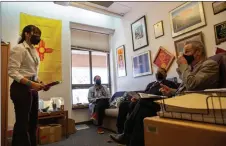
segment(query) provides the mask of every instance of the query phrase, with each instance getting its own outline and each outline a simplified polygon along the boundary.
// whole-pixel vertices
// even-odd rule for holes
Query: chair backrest
[[[219,66],[219,78],[220,76],[219,84],[219,88],[226,88],[226,53],[220,53],[218,54],[217,54],[213,56],[209,57],[209,59],[211,59],[217,62],[218,62]]]

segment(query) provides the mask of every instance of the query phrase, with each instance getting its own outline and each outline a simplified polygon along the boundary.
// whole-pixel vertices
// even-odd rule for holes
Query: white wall
[[[81,114],[80,111],[71,111],[72,104],[71,81],[70,75],[71,77],[71,42],[70,35],[71,37],[70,28],[70,22],[74,22],[106,28],[113,29],[114,25],[113,20],[115,18],[104,15],[73,7],[66,7],[54,4],[53,2],[1,2],[2,6],[1,14],[2,16],[2,39],[7,42],[10,42],[12,47],[17,43],[19,36],[19,29],[20,21],[19,17],[21,12],[33,15],[61,20],[62,20],[62,64],[63,68],[62,72],[63,76],[63,82],[62,84],[52,88],[51,90],[45,93],[41,92],[40,95],[41,98],[48,98],[54,96],[64,97],[65,102],[65,107],[69,112],[69,116],[76,120],[77,122],[88,121],[88,116]],[[13,106],[11,100],[9,100],[9,126],[13,125],[15,120],[14,115],[14,111]],[[83,110],[82,113],[88,114],[88,112]]]
[[[112,48],[116,49],[119,46],[125,44],[126,51],[126,61],[127,75],[126,77],[116,78],[117,87],[116,91],[131,90],[141,90],[145,89],[146,85],[155,79],[154,75],[145,76],[141,77],[133,78],[132,71],[132,56],[147,50],[151,50],[152,62],[154,58],[160,45],[164,47],[169,51],[175,55],[174,41],[190,35],[202,31],[203,33],[206,48],[207,56],[210,56],[214,54],[216,45],[215,46],[214,28],[214,24],[225,21],[226,19],[226,11],[216,15],[213,14],[212,6],[212,2],[204,2],[204,8],[206,19],[207,26],[201,28],[185,34],[181,36],[174,39],[172,38],[169,17],[169,11],[170,11],[178,6],[184,2],[143,2],[136,5],[136,7],[129,12],[122,20],[115,21],[115,29],[116,27],[115,33],[112,39]],[[149,38],[149,46],[134,52],[133,50],[131,32],[131,28],[130,24],[132,23],[143,15],[146,15],[148,36]],[[163,19],[164,31],[165,35],[155,40],[154,34],[153,25]],[[175,60],[168,72],[168,77],[174,77],[178,75],[175,70],[177,66]],[[226,49],[226,42],[225,42],[218,46]],[[155,74],[157,68],[153,64],[153,70]],[[116,51],[114,51],[114,56],[116,55]]]

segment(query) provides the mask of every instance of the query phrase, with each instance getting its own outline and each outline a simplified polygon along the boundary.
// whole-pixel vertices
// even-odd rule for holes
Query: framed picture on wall
[[[212,4],[214,15],[215,15],[222,12],[226,10],[226,2],[224,1],[216,1],[218,2],[213,2]]]
[[[158,67],[164,68],[164,69],[168,70],[170,66],[174,60],[175,56],[161,46],[160,46],[158,51],[154,59],[153,63]]]
[[[126,65],[125,52],[125,46],[123,45],[121,46],[116,49],[116,51],[117,55],[116,53],[117,61],[117,67],[118,77],[122,77],[127,75],[126,69]]]
[[[148,38],[147,30],[146,21],[146,17],[144,16],[140,18],[131,24],[132,39],[133,45],[133,50],[135,51],[142,48],[147,46],[149,45]]]
[[[155,24],[154,25],[154,30],[155,38],[158,38],[164,35],[163,22],[164,21],[160,21]]]
[[[226,21],[225,21],[223,22],[222,22],[218,24],[214,25],[215,35],[215,37],[216,45],[220,45],[219,44],[226,41]]]
[[[151,62],[151,52],[149,51],[145,51],[147,52],[144,52],[135,56],[132,57],[133,67],[132,66],[133,70],[133,76],[136,77],[152,74],[153,74]]]
[[[184,46],[187,41],[199,41],[205,46],[203,38],[203,36],[202,32],[197,32],[199,33],[196,33],[187,37],[183,38],[179,40],[177,40],[174,42],[176,54],[176,58],[177,57],[181,54],[179,53],[183,53]]]
[[[204,13],[203,4],[204,3],[196,1],[194,2],[187,2],[183,4],[169,12],[171,28],[172,33],[172,37],[176,37],[183,34],[206,25],[205,17]]]

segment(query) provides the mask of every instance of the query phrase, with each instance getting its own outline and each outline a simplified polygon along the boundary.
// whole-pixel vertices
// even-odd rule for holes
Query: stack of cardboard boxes
[[[62,126],[59,124],[50,124],[52,125],[44,126],[40,126],[39,129],[39,144],[47,144],[57,142],[61,140],[62,138]]]
[[[38,143],[42,145],[43,144],[47,144],[57,142],[62,140],[62,136],[65,136],[64,125],[65,120],[64,119],[60,119],[59,121],[58,119],[58,124],[52,124],[45,126],[40,126],[39,129],[39,141]],[[76,132],[75,127],[75,121],[71,119],[68,119],[67,128],[68,135],[69,134],[74,134]]]

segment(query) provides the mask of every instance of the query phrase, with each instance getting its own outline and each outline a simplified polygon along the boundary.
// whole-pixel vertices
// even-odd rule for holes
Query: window
[[[99,75],[101,76],[102,84],[106,85],[110,90],[111,88],[110,83],[109,58],[109,54],[105,52],[92,51],[82,50],[73,50],[72,48],[72,89],[73,103],[73,107],[77,105],[86,104],[88,103],[88,91],[90,87],[94,85],[94,81],[93,80],[94,76]]]
[[[90,70],[89,57],[89,53],[88,51],[72,50],[72,84],[90,84]]]
[[[94,77],[96,75],[100,75],[101,77],[102,84],[108,84],[109,80],[108,82],[108,68],[107,61],[108,63],[107,57],[107,53],[97,52],[92,52],[92,76]]]

